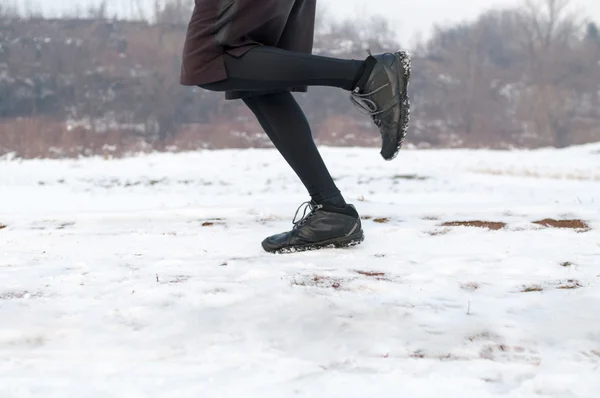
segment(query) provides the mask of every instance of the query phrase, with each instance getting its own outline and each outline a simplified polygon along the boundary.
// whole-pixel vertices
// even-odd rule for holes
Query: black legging
[[[314,201],[340,207],[344,206],[345,202],[326,167],[314,142],[309,124],[301,108],[288,90],[293,87],[310,86],[329,86],[352,90],[367,67],[365,61],[344,60],[291,52],[271,47],[256,47],[241,57],[224,56],[229,79],[200,86],[210,91],[257,91],[257,95],[242,99],[256,116],[259,122],[273,143],[301,180]],[[281,89],[281,92],[260,94],[260,91],[272,91]]]
[[[293,87],[308,86],[326,86],[342,88],[349,91],[353,89],[366,66],[364,61],[346,60],[293,52],[271,47],[258,46],[252,49],[240,58],[225,54],[225,62],[228,79],[200,86],[211,91],[249,91],[286,90]]]
[[[244,101],[256,116],[260,124],[275,146],[298,176],[306,188],[312,199],[318,203],[328,202],[334,205],[343,206],[345,203],[328,170],[314,142],[309,124],[303,112],[293,96],[289,91],[275,94],[269,94],[245,98]]]

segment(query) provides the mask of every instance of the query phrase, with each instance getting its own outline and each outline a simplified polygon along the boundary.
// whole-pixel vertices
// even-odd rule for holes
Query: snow
[[[394,162],[384,162],[375,149],[322,148],[324,156],[342,191],[364,217],[365,242],[356,248],[281,255],[264,254],[259,243],[267,235],[288,229],[297,206],[307,199],[299,182],[274,150],[233,150],[141,155],[123,159],[21,160],[6,156],[0,163],[0,238],[0,397],[346,397],[598,397],[600,388],[600,144],[558,150],[515,151],[459,150],[403,151]],[[589,231],[549,228],[531,222],[546,218],[584,220]],[[466,220],[501,221],[508,225],[497,231],[471,227],[442,227],[441,222]]]

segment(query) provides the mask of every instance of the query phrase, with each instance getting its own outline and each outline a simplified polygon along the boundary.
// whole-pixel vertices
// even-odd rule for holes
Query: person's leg
[[[325,203],[337,207],[344,207],[346,204],[324,163],[322,158],[314,142],[309,124],[302,110],[290,92],[286,92],[256,96],[243,99],[246,104],[256,116],[259,122],[273,143],[301,180],[314,201],[319,204]]]
[[[349,91],[353,90],[362,77],[369,74],[376,62],[371,56],[365,60],[346,60],[288,51],[272,47],[264,47],[260,46],[252,49],[239,58],[225,54],[225,62],[228,75],[228,79],[199,86],[212,91],[241,91],[284,90],[294,87],[309,86],[324,86],[337,87]]]

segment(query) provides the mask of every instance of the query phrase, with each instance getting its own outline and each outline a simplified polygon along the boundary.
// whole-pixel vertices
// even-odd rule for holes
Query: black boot
[[[369,51],[370,57],[366,60],[367,69],[362,77],[358,82],[351,94],[351,100],[362,112],[371,116],[375,124],[379,127],[382,139],[382,145],[381,154],[384,159],[390,160],[396,157],[406,135],[410,118],[410,103],[407,90],[409,84],[411,69],[411,63],[410,56],[404,51],[393,53],[386,53],[373,56]]]
[[[341,248],[360,244],[364,239],[360,218],[354,206],[347,205],[341,209],[324,204],[317,204],[313,202],[305,202],[297,211],[293,222],[294,226],[292,230],[266,238],[261,244],[266,252],[281,253],[287,253],[300,251],[313,250],[329,247]],[[296,222],[296,218],[303,205],[306,205],[302,218]]]

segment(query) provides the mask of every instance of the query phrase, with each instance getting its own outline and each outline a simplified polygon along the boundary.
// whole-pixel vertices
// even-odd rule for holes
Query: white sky
[[[512,6],[520,4],[525,0],[318,0],[321,6],[325,6],[331,15],[348,16],[364,15],[365,13],[374,13],[388,16],[398,27],[398,33],[401,40],[406,43],[411,41],[418,34],[427,36],[434,23],[451,23],[475,17],[485,10],[499,6]],[[84,8],[90,4],[98,2],[98,0],[0,0],[4,3],[17,3],[23,5],[29,3],[31,7],[41,6],[45,11],[57,14],[78,6]],[[592,19],[600,23],[600,0],[572,0],[575,7],[583,17]],[[145,5],[152,4],[155,0],[108,0],[111,10],[127,15],[137,8],[136,4]]]

